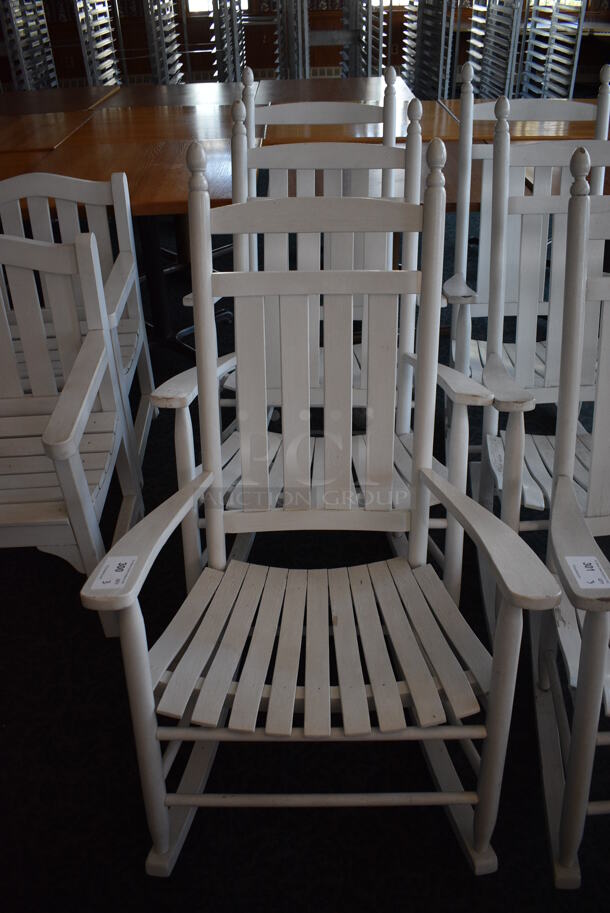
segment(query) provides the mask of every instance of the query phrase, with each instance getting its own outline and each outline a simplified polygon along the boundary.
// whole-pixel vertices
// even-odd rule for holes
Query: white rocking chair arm
[[[447,300],[451,304],[471,304],[476,302],[477,298],[476,292],[467,285],[465,278],[461,273],[456,273],[443,284],[443,292]]]
[[[96,397],[105,374],[108,363],[107,350],[103,330],[92,330],[86,335],[42,438],[43,444],[48,455],[55,460],[66,460],[77,452]]]
[[[128,251],[121,251],[118,256],[106,281],[104,287],[109,323],[110,328],[116,328],[119,322],[134,282],[137,278],[136,265],[135,259],[132,253]]]
[[[507,525],[485,508],[464,494],[431,469],[422,469],[421,473],[424,483],[446,508],[449,512],[453,514],[473,541],[486,555],[501,593],[510,605],[531,610],[548,610],[558,605],[561,597],[561,591],[555,578],[529,546]]]
[[[535,398],[528,392],[519,386],[508,372],[501,358],[496,353],[488,355],[483,372],[483,384],[494,396],[493,406],[500,412],[524,412],[533,410],[535,406]]]
[[[550,520],[550,542],[552,559],[561,584],[568,598],[574,607],[582,610],[605,611],[610,610],[610,585],[605,585],[604,577],[610,581],[610,563],[597,544],[589,529],[575,496],[572,480],[564,476],[559,476],[556,481]],[[579,579],[568,561],[568,557],[581,559],[583,563],[580,568],[576,564],[576,570],[581,571]],[[591,574],[587,573],[585,562],[591,566]],[[598,561],[602,574],[595,566]]]
[[[196,368],[193,367],[171,378],[156,388],[149,397],[151,402],[156,408],[177,409],[188,407],[197,395],[198,389]],[[235,352],[219,357],[217,365],[217,379],[221,379],[236,368],[236,359]]]
[[[485,387],[460,372],[445,365],[438,364],[437,383],[452,401],[459,404],[481,406],[491,405],[494,399],[492,393]],[[417,362],[417,355],[413,353],[406,353],[404,357],[409,364],[415,367]]]
[[[200,474],[149,514],[130,530],[112,547],[93,572],[81,590],[83,606],[98,611],[117,611],[126,608],[134,603],[158,554],[170,536],[201,496],[212,484],[213,476],[209,471]],[[122,569],[123,577],[119,586],[112,580],[109,585],[103,582],[108,572],[112,572],[116,564],[124,565],[127,558],[127,567],[133,562],[127,573]]]

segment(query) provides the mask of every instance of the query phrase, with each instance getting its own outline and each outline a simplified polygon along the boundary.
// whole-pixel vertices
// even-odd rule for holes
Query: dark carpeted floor
[[[183,910],[236,911],[451,911],[606,910],[610,871],[607,818],[589,819],[581,852],[583,889],[573,894],[553,890],[545,827],[533,710],[527,629],[525,635],[499,819],[493,842],[499,858],[499,873],[477,879],[472,875],[441,809],[359,810],[200,810],[171,879],[150,879],[144,873],[144,860],[150,846],[142,807],[118,641],[104,640],[97,616],[80,607],[81,576],[59,559],[25,549],[0,551],[3,599],[2,624],[3,692],[1,897],[6,913],[45,911]],[[220,746],[209,786],[213,791],[327,789],[430,789],[430,779],[417,745],[295,747],[277,744],[259,747]],[[383,535],[258,536],[251,560],[288,566],[336,566],[383,558],[389,551]],[[181,551],[175,535],[152,570],[142,596],[151,638],[156,637],[183,594]],[[144,466],[146,510],[150,510],[175,490],[172,417],[162,414],[153,424]],[[476,555],[467,547],[462,606],[474,626],[482,628]],[[151,347],[156,381],[160,382],[193,362],[189,355],[154,343]],[[230,347],[231,323],[220,323],[221,348]],[[596,771],[595,790],[601,792],[609,770]],[[182,290],[174,280],[172,298],[178,303]],[[176,324],[186,320],[176,303]]]

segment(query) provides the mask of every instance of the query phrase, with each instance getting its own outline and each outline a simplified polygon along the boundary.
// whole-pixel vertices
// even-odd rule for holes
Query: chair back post
[[[454,265],[454,274],[461,274],[466,280],[468,245],[472,158],[473,112],[473,100],[474,96],[472,84],[474,72],[471,62],[466,62],[461,69],[460,77],[462,85],[460,96],[460,128],[458,150],[458,172],[459,178],[457,190]]]
[[[595,132],[595,140],[607,140],[610,115],[610,65],[606,64],[602,68],[600,72],[600,85],[598,93]],[[603,194],[604,181],[605,175],[605,168],[601,167],[592,168],[590,183],[590,193],[594,196]]]
[[[253,70],[249,67],[245,67],[242,73],[242,81],[243,87],[242,98],[245,108],[245,121],[247,140],[247,148],[252,149],[255,145],[255,95]],[[251,235],[249,243],[249,268],[256,271],[258,267],[257,235]],[[256,197],[256,170],[247,168],[247,193],[250,198]]]
[[[392,146],[396,145],[396,90],[395,85],[397,76],[394,66],[388,66],[384,75],[385,82],[384,99],[383,124],[383,144],[387,146]],[[386,195],[382,190],[382,195]]]
[[[474,94],[472,84],[474,70],[471,62],[466,62],[461,70],[460,76],[462,84],[460,99],[460,128],[458,150],[458,180],[456,207],[456,225],[454,259],[454,275],[462,276],[466,283],[467,269],[472,161],[473,103]],[[454,363],[456,370],[468,375],[470,367],[471,310],[470,303],[462,303],[452,308],[452,337],[456,344]]]
[[[590,206],[589,186],[586,178],[590,168],[590,156],[585,148],[581,147],[574,152],[570,164],[573,181],[568,210],[568,227],[567,231],[565,289],[562,335],[560,379],[557,413],[557,427],[553,473],[553,492],[559,475],[573,478],[575,451],[580,403],[580,388],[585,310],[584,306],[587,275],[587,255]]]
[[[245,123],[246,117],[246,107],[242,101],[236,100],[232,107],[232,115],[233,123],[231,145],[232,183],[232,203],[245,203],[248,198],[247,131]],[[234,235],[233,242],[234,270],[248,271],[248,253],[249,235]]]
[[[206,171],[206,156],[202,144],[195,142],[190,145],[187,154],[187,164],[190,172],[188,205],[193,293],[194,331],[196,350],[199,416],[201,441],[202,470],[213,473],[214,481],[205,495],[206,535],[209,566],[222,571],[226,565],[226,551],[223,516],[221,443],[217,373],[218,354],[211,283],[212,259],[210,220],[210,203]]]
[[[433,139],[429,146],[427,155],[428,175],[423,205],[422,274],[417,342],[417,361],[415,377],[416,405],[413,450],[413,475],[415,502],[409,539],[409,561],[412,566],[424,565],[427,559],[430,492],[420,479],[420,470],[432,467],[432,457],[435,413],[442,279],[445,209],[446,203],[445,180],[442,171],[446,161],[446,150],[441,140]]]
[[[503,96],[496,101],[495,110],[496,119],[493,154],[492,214],[491,223],[488,328],[487,339],[487,357],[493,354],[501,357],[502,353],[505,301],[506,269],[506,236],[507,232],[510,158],[510,143],[509,120],[510,106],[507,98]],[[498,413],[494,407],[487,405],[484,409],[483,428],[483,441],[486,435],[498,435]]]
[[[398,382],[398,393],[396,419],[396,430],[398,434],[409,433],[411,425],[411,413],[413,382],[413,369],[406,359],[406,354],[415,350],[416,295],[401,295],[400,302]],[[421,192],[422,131],[421,127],[422,105],[419,99],[413,98],[408,107],[409,122],[405,150],[405,165],[404,198],[407,202],[420,203]],[[407,270],[417,270],[418,248],[419,239],[417,233],[404,232],[402,236],[402,269]]]

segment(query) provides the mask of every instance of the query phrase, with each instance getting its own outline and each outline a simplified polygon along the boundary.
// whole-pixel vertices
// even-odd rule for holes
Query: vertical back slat
[[[477,282],[476,289],[478,299],[483,302],[489,302],[490,260],[491,223],[493,169],[493,161],[483,159],[481,171],[481,201],[480,212],[479,245],[477,267]]]
[[[237,414],[240,433],[242,476],[242,501],[244,510],[256,510],[267,509],[269,501],[268,478],[267,411],[265,356],[265,304],[262,298],[235,298],[235,345],[237,360]]]
[[[67,276],[44,274],[47,301],[52,313],[59,355],[64,379],[69,375],[81,345],[82,338],[80,328],[80,323],[76,307],[72,278]]]
[[[17,368],[8,316],[7,304],[4,300],[4,292],[0,288],[0,396],[11,397],[21,396],[23,391]]]
[[[308,297],[309,320],[310,367],[310,382],[313,387],[319,387],[321,371],[320,352],[320,295],[312,295]],[[304,271],[316,271],[320,269],[321,262],[320,249],[320,233],[298,233],[297,238],[297,269]],[[298,197],[315,197],[315,170],[298,170],[296,177],[296,189]]]
[[[100,205],[85,205],[88,228],[89,231],[95,234],[97,243],[100,260],[102,276],[104,283],[109,275],[113,265],[113,257],[108,218],[107,207]]]
[[[47,344],[47,340],[40,302],[33,271],[28,269],[6,266],[6,273],[14,310],[18,325],[32,393],[36,395],[53,395],[58,392]]]
[[[310,477],[310,425],[309,404],[310,385],[309,372],[309,317],[306,296],[280,296],[280,327],[282,386],[282,422],[284,469],[284,507],[288,509],[306,509],[310,507],[311,494]]]
[[[545,367],[545,387],[555,387],[559,385],[561,350],[561,340],[564,304],[564,287],[567,232],[567,212],[554,214],[551,221],[551,255],[549,285],[549,303],[547,325],[547,349]],[[560,196],[568,196],[571,177],[569,168],[562,168],[560,182]]]
[[[56,208],[60,232],[60,238],[65,243],[74,243],[76,237],[81,231],[78,212],[78,207],[75,201],[56,199]],[[73,282],[74,297],[78,306],[82,306],[82,296],[80,288],[77,282]]]
[[[269,388],[279,388],[281,381],[279,312],[279,298],[275,296],[266,296],[265,301],[265,332],[267,351],[267,380]],[[264,234],[264,270],[269,271],[288,271],[288,234]],[[269,198],[284,198],[288,196],[288,173],[286,169],[270,169],[269,174]]]
[[[54,239],[48,198],[44,197],[35,197],[31,198],[27,198],[27,204],[33,239],[52,243]]]
[[[516,358],[515,375],[517,383],[524,387],[534,387],[536,347],[536,331],[538,314],[539,288],[540,240],[542,236],[543,218],[538,214],[522,216],[520,247],[519,278],[518,307],[516,341]]]
[[[13,200],[0,205],[0,218],[2,225],[2,230],[4,234],[20,237],[25,237],[21,207],[19,200]]]
[[[366,487],[366,508],[374,510],[389,510],[392,505],[392,487],[394,420],[396,385],[397,319],[398,303],[395,297],[370,295],[368,305],[369,316],[368,321],[369,349],[368,378],[367,434]]]

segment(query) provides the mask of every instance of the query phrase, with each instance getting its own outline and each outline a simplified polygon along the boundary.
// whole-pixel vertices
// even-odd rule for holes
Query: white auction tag
[[[566,560],[579,586],[584,589],[597,589],[610,587],[610,579],[602,567],[597,557],[593,556],[566,556]]]
[[[137,556],[117,556],[111,561],[105,562],[92,585],[92,589],[112,589],[121,588],[125,583],[131,571],[137,560]]]

